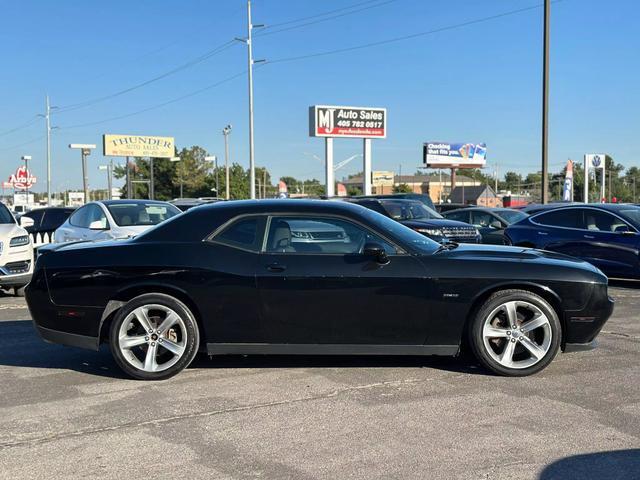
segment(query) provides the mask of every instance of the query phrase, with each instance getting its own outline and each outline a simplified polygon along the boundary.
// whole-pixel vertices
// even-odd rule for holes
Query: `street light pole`
[[[86,204],[89,200],[88,172],[87,170],[86,157],[90,155],[92,149],[96,148],[96,144],[70,144],[69,148],[73,149],[77,149],[81,150],[82,162],[83,184],[84,196],[84,200]]]
[[[551,0],[544,0],[544,19],[543,48],[543,94],[542,117],[542,166],[541,203],[545,204],[548,203],[548,118],[549,96],[549,36],[550,6]]]
[[[230,187],[229,164],[229,152],[228,137],[232,130],[232,126],[230,124],[224,127],[222,132],[224,137],[225,149],[225,190],[226,188],[225,196],[226,200],[230,200]]]

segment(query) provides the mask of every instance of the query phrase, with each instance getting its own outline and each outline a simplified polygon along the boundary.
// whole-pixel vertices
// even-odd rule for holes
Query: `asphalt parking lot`
[[[124,379],[106,350],[92,352],[43,343],[35,334],[23,299],[0,296],[0,478],[193,478],[336,479],[340,478],[511,479],[640,479],[640,285],[621,285],[610,290],[617,303],[614,315],[600,335],[600,347],[595,351],[560,355],[549,368],[534,377],[510,379],[493,376],[473,365],[456,359],[340,357],[244,357],[200,358],[186,371],[168,381],[149,383]]]

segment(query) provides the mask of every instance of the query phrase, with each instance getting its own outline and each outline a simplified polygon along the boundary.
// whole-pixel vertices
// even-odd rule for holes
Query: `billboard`
[[[163,137],[139,135],[127,135],[103,134],[103,152],[104,156],[141,157],[170,158],[175,157],[175,142],[174,137]]]
[[[394,186],[394,172],[390,171],[372,171],[372,184],[375,186]]]
[[[483,142],[478,144],[468,143],[424,142],[423,151],[423,162],[426,167],[439,168],[461,167],[462,168],[483,168],[486,164],[486,146]]]
[[[309,134],[313,137],[371,138],[386,138],[386,120],[387,114],[385,108],[363,107],[337,106],[316,105],[309,107]]]

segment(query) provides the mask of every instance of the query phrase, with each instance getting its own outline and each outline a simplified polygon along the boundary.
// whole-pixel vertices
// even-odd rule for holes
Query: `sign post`
[[[316,105],[309,108],[309,134],[313,137],[325,137],[325,166],[326,192],[328,197],[334,196],[335,192],[334,187],[335,183],[333,165],[333,138],[363,138],[363,191],[364,195],[370,195],[372,182],[371,177],[372,166],[371,155],[371,138],[386,138],[386,123],[387,113],[385,108],[337,106]]]
[[[599,168],[602,172],[600,200],[601,202],[605,197],[605,178],[606,154],[586,154],[584,157],[584,195],[583,199],[584,203],[589,203],[589,171],[594,169],[594,174]]]

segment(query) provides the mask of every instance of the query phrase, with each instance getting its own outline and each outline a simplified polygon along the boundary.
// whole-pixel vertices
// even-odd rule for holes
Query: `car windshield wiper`
[[[441,244],[439,248],[437,249],[435,253],[437,253],[444,250],[452,250],[458,247],[459,243],[452,241],[448,241],[448,242]]]

